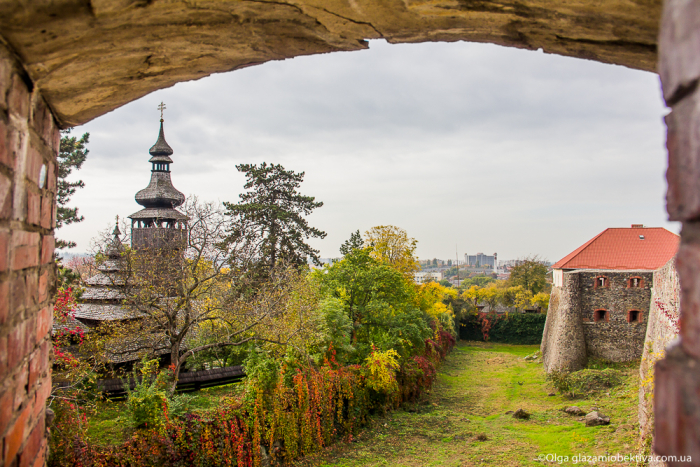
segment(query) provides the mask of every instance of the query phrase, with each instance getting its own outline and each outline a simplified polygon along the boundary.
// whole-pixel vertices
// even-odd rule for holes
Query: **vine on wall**
[[[358,428],[365,424],[371,414],[388,410],[418,397],[431,387],[437,374],[437,368],[455,344],[453,336],[445,330],[436,330],[433,339],[426,339],[424,353],[408,358],[399,366],[396,354],[374,351],[363,365],[340,365],[335,359],[332,347],[322,366],[291,369],[284,367],[269,390],[251,383],[243,399],[226,398],[214,411],[203,414],[188,413],[181,417],[175,417],[168,413],[167,405],[163,406],[164,427],[137,430],[131,439],[119,446],[102,446],[88,439],[84,433],[73,430],[79,415],[67,405],[58,404],[51,442],[50,466],[74,465],[83,467],[190,466],[260,466],[264,462],[281,463],[315,452],[339,438],[351,441]]]

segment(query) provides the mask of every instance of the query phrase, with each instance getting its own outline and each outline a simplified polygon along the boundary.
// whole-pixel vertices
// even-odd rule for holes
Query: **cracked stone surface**
[[[367,47],[366,39],[383,38],[392,43],[463,40],[532,49],[542,48],[546,52],[616,64],[648,71],[655,71],[657,36],[662,0],[524,0],[520,1],[436,0],[303,0],[293,1],[243,0],[0,0],[0,39],[20,57],[32,82],[39,88],[63,127],[81,124],[151,92],[181,82],[262,63],[303,55],[363,49]]]

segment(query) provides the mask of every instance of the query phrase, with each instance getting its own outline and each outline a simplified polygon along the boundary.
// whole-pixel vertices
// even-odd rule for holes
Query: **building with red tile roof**
[[[655,270],[666,264],[675,254],[678,248],[680,237],[664,228],[652,228],[634,225],[630,228],[608,228],[554,264],[551,268],[564,270],[581,269],[635,270]]]
[[[656,303],[663,299],[661,291],[678,289],[674,258],[680,242],[679,236],[663,228],[648,228],[641,225],[633,225],[629,228],[608,228],[553,265],[553,288],[542,343],[543,360],[547,371],[571,371],[583,368],[589,358],[617,361],[631,361],[642,357],[648,327],[656,329],[663,318],[657,309]],[[677,300],[673,299],[665,306],[674,316],[678,314]]]

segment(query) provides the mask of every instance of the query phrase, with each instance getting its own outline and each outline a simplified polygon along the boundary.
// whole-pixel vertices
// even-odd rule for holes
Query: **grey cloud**
[[[91,132],[90,157],[81,174],[88,187],[74,197],[87,221],[66,228],[57,235],[79,241],[79,249],[116,214],[127,215],[138,210],[132,195],[148,182],[148,150],[155,141],[158,127],[157,102],[166,101],[166,138],[174,150],[173,181],[183,193],[197,193],[201,198],[235,201],[245,181],[234,165],[243,162],[274,162],[307,174],[302,190],[326,203],[310,220],[330,234],[325,240],[312,242],[326,256],[336,256],[338,247],[354,230],[393,222],[418,239],[420,256],[453,258],[455,242],[462,251],[496,251],[505,259],[537,252],[555,261],[606,227],[641,223],[678,228],[666,221],[663,198],[665,190],[664,110],[656,75],[592,62],[482,44],[452,43],[393,45],[373,40],[369,51],[305,57],[262,65],[175,86],[145,97],[77,129]]]

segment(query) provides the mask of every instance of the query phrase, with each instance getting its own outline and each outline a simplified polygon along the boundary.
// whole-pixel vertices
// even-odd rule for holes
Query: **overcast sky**
[[[657,75],[610,65],[485,44],[449,43],[394,45],[371,40],[369,50],[295,58],[213,76],[158,91],[73,130],[73,136],[90,131],[89,158],[77,175],[87,184],[72,200],[86,221],[61,229],[57,236],[78,242],[74,252],[88,251],[90,239],[113,223],[114,215],[125,217],[139,210],[133,195],[149,183],[150,169],[148,150],[157,140],[159,113],[156,105],[165,101],[165,137],[174,151],[172,170],[173,185],[187,195],[196,194],[203,200],[237,201],[245,179],[235,168],[235,164],[268,162],[306,173],[301,192],[325,202],[309,219],[311,224],[329,233],[326,239],[309,242],[325,257],[337,257],[339,245],[355,231],[386,223],[400,226],[417,239],[420,258],[455,258],[455,253],[497,252],[501,260],[536,254],[555,262],[607,227],[627,227],[633,223],[665,227],[677,233],[678,224],[665,221],[665,110]]]

